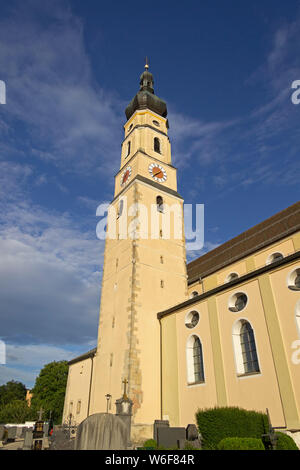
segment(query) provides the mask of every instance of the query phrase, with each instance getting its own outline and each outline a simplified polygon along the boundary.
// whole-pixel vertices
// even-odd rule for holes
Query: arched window
[[[121,216],[123,212],[124,205],[124,201],[122,198],[119,203],[118,213],[118,217],[122,217]]]
[[[202,347],[201,342],[198,336],[194,335],[188,339],[187,346],[187,378],[189,384],[197,383],[201,383],[205,381],[204,374],[203,358]]]
[[[161,153],[160,141],[156,136],[154,139],[154,151],[160,153]]]
[[[236,273],[230,273],[226,278],[225,282],[227,283],[232,281],[233,280],[238,278],[240,276]]]
[[[164,211],[163,204],[163,198],[161,196],[157,196],[156,200],[157,208],[158,212],[164,213],[162,212]]]
[[[282,253],[277,252],[272,254],[267,258],[266,265],[269,265],[281,259],[283,259],[283,257],[284,257]]]
[[[234,325],[233,334],[233,341],[235,356],[236,361],[237,373],[241,375],[246,374],[256,373],[260,372],[253,329],[248,321],[244,320],[240,320]]]

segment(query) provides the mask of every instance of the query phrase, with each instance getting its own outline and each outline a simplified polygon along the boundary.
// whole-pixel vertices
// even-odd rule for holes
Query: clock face
[[[124,171],[121,176],[121,184],[122,186],[126,184],[126,183],[130,178],[132,170],[130,166],[128,166]]]
[[[151,163],[149,166],[149,172],[152,177],[155,181],[162,182],[166,181],[167,177],[167,174],[165,169],[160,165],[156,163]]]

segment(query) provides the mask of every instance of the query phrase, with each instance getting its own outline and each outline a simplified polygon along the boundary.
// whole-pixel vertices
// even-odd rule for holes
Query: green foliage
[[[45,419],[49,418],[51,410],[52,412],[52,418],[55,424],[60,424],[62,420],[62,417],[67,380],[68,374],[68,365],[67,361],[62,361],[56,362],[54,361],[44,366],[36,380],[34,388],[32,389],[33,397],[31,403],[32,410],[37,414],[38,410],[42,407],[44,412],[43,417]]]
[[[225,438],[220,441],[218,445],[218,450],[265,450],[265,448],[261,439],[251,438],[229,437],[231,438]]]
[[[278,439],[276,446],[276,450],[299,450],[294,440],[288,435],[281,432],[276,432],[276,437],[277,435]]]
[[[7,404],[3,407],[1,407],[0,414],[0,422],[5,423],[3,424],[9,423],[20,424],[33,419],[33,415],[32,411],[28,406],[26,400],[14,400]]]
[[[253,411],[249,411],[236,407],[216,407],[211,409],[199,410],[196,414],[196,419],[199,431],[202,435],[203,439],[203,449],[218,449],[218,443],[223,439],[229,437],[240,437],[261,439],[262,434],[266,433],[268,429],[268,424],[267,415],[265,414]]]
[[[143,448],[147,449],[148,448],[152,448],[157,449],[158,445],[157,447],[157,442],[153,439],[148,439],[148,440],[144,442],[143,447]]]
[[[16,400],[24,400],[25,402],[26,392],[26,386],[20,382],[14,381],[13,380],[8,382],[4,385],[0,386],[0,410],[6,405]]]

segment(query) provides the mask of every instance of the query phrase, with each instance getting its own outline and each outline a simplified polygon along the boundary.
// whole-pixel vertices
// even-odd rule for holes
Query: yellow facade
[[[300,297],[300,290],[291,290],[288,286],[289,274],[300,268],[298,244],[299,232],[270,246],[237,263],[228,266],[208,277],[213,291],[204,291],[207,297],[201,300],[200,282],[196,281],[189,285],[189,305],[178,306],[162,315],[160,319],[164,343],[162,358],[163,370],[167,371],[171,366],[170,356],[163,351],[175,350],[178,358],[178,404],[170,409],[172,391],[166,382],[162,382],[163,414],[167,415],[174,424],[184,425],[195,420],[195,409],[217,406],[238,406],[248,409],[262,411],[269,410],[273,426],[293,430],[300,430],[300,384],[299,363],[292,358],[300,356],[295,354],[295,341],[300,351],[300,337],[297,325],[295,309]],[[251,374],[239,374],[237,370],[233,339],[234,324],[242,319],[247,320],[253,328],[260,372]],[[187,378],[186,345],[190,334],[199,335],[202,345],[205,379],[201,384],[189,384]],[[241,312],[231,312],[228,307],[230,298],[237,292],[246,293],[248,300],[247,305]],[[269,255],[280,251],[288,261],[289,255],[294,255],[294,259],[277,267],[266,264]],[[199,311],[200,320],[192,330],[185,327],[185,318],[190,311]],[[228,285],[227,277],[230,272],[237,272],[242,279],[236,281],[234,286]],[[163,333],[170,328],[170,322],[174,322],[176,317],[176,328],[172,337]],[[198,290],[200,296],[192,298],[191,294]],[[266,272],[262,273],[259,268],[266,267]],[[219,292],[213,292],[218,283]],[[258,270],[246,268],[256,266]]]
[[[223,248],[231,254],[214,264],[218,252],[205,255],[208,259],[208,267],[188,278],[183,225],[183,200],[177,192],[177,170],[172,165],[167,119],[151,109],[135,109],[125,125],[120,168],[115,177],[115,192],[111,206],[117,215],[115,233],[112,221],[108,220],[108,232],[116,236],[106,239],[104,259],[98,340],[95,350],[70,362],[63,421],[67,422],[71,415],[76,425],[92,413],[107,411],[106,394],[112,395],[112,413],[115,400],[121,397],[123,390],[122,379],[128,379],[128,395],[133,401],[133,438],[136,442],[151,437],[154,419],[168,419],[173,426],[184,426],[195,421],[196,409],[218,406],[239,406],[247,409],[264,411],[268,408],[273,426],[295,431],[300,429],[300,352],[295,349],[300,339],[300,291],[289,287],[289,280],[296,269],[300,269],[300,233],[299,206],[293,209],[298,230],[292,226],[285,232],[272,228],[272,236],[267,237],[261,234],[263,228],[252,228],[247,236],[258,234],[257,248],[252,242],[252,249],[238,248],[239,238]],[[256,369],[250,373],[246,371],[240,341],[242,325],[251,325],[257,358]],[[201,380],[192,380],[191,345],[195,338],[200,340],[203,367]],[[246,300],[245,306],[239,310],[232,308],[233,302],[242,294]],[[135,211],[136,203],[146,209],[148,218]],[[157,196],[163,199],[164,211],[158,211]],[[183,230],[180,237],[173,227],[176,220]],[[197,313],[198,323],[191,327],[192,312]],[[150,213],[156,216],[155,236]],[[160,181],[154,178],[161,167]],[[167,233],[169,216],[171,231]],[[174,208],[169,215],[167,207]]]

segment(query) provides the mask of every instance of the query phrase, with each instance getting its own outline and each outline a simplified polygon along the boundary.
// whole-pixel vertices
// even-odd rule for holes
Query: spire
[[[154,81],[153,76],[148,70],[149,68],[148,57],[146,57],[145,70],[142,74],[140,78],[140,91],[148,91],[153,94],[154,94],[154,87],[153,89]]]
[[[127,107],[125,111],[126,116],[128,120],[133,115],[136,110],[141,109],[149,109],[164,117],[168,116],[167,115],[167,107],[165,102],[154,94],[154,79],[152,73],[148,71],[149,67],[148,57],[146,57],[146,62],[144,67],[144,71],[140,77],[140,89],[133,99],[131,101]]]

